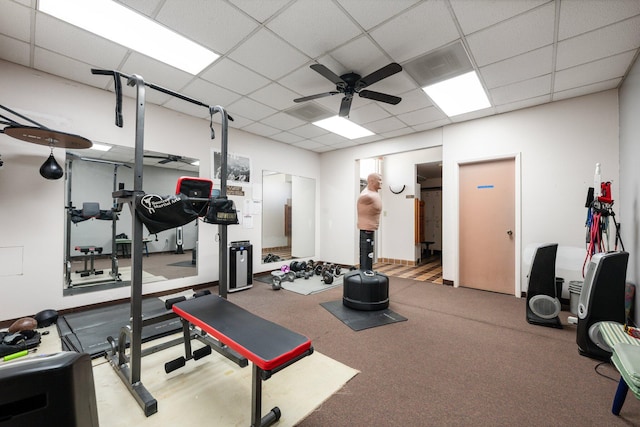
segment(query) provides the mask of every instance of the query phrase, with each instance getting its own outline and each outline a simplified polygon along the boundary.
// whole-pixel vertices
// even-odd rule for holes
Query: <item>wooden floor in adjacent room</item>
[[[443,284],[441,253],[435,253],[424,260],[420,265],[416,266],[399,265],[395,264],[375,263],[374,266],[374,270],[385,274],[394,277],[406,278],[421,281],[426,281],[438,284]]]

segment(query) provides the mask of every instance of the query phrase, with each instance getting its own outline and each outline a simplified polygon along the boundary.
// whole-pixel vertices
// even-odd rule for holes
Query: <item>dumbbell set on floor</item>
[[[296,278],[301,278],[308,279],[314,275],[321,276],[322,283],[329,284],[333,284],[334,278],[343,274],[342,270],[342,266],[336,264],[319,261],[310,260],[308,261],[292,261],[289,265],[285,265],[281,267],[280,271],[276,271],[272,272],[272,285],[275,290],[280,289],[282,281],[289,281],[293,282]],[[356,269],[352,265],[349,270]]]

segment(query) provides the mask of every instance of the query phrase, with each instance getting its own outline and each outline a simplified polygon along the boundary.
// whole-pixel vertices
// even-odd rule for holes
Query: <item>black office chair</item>
[[[556,264],[556,257],[558,244],[555,243],[551,244],[545,244],[538,247],[535,252],[529,275],[529,283],[527,292],[526,313],[527,323],[543,326],[558,328],[562,328],[558,315],[561,310],[561,304],[557,292],[555,272]]]

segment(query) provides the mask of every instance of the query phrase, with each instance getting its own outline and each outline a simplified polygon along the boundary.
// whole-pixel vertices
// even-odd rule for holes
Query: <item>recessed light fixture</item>
[[[194,75],[200,72],[217,59],[219,55],[140,14],[111,0],[39,0],[38,5],[39,10],[50,15],[150,57]]]
[[[491,105],[475,71],[471,71],[461,75],[427,86],[423,88],[425,92],[432,100],[446,115],[450,117],[490,107]]]
[[[95,150],[102,151],[109,151],[112,147],[113,146],[103,144],[95,143],[94,142],[90,148]]]
[[[196,160],[190,163],[190,164],[194,166],[198,166],[200,165],[200,161],[198,160]]]
[[[314,125],[320,127],[349,139],[354,139],[374,135],[374,133],[365,128],[358,125],[350,121],[343,117],[335,116],[329,118],[313,122]]]

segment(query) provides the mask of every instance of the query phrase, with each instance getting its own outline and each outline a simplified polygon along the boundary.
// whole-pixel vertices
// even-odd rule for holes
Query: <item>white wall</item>
[[[630,253],[627,275],[628,280],[638,286],[640,281],[640,164],[640,61],[636,60],[634,66],[621,87],[619,96],[620,100],[620,192],[618,220],[621,224],[621,233],[626,252]],[[635,299],[636,325],[640,319],[640,289],[636,289]]]
[[[618,195],[618,124],[617,91],[611,90],[597,94],[567,100],[445,127],[443,141],[443,278],[457,283],[458,265],[457,165],[462,162],[504,156],[519,155],[521,188],[516,189],[521,197],[520,217],[515,220],[522,225],[516,231],[520,244],[518,252],[537,242],[556,242],[562,247],[584,248],[586,210],[584,206],[588,187],[592,186],[596,161],[602,164],[602,179],[612,181],[614,200]],[[580,272],[583,260],[576,260],[575,270]],[[521,269],[521,278],[524,283],[527,270]],[[478,242],[478,249],[482,251],[482,242]],[[577,279],[582,275],[565,279]]]
[[[356,203],[359,192],[359,172],[357,160],[368,158],[389,156],[412,152],[414,156],[408,155],[407,159],[415,159],[410,168],[415,175],[414,164],[438,161],[442,143],[442,129],[429,131],[362,145],[340,150],[328,152],[321,155],[320,208],[318,219],[320,226],[320,233],[317,237],[320,242],[320,259],[350,265],[358,263],[358,235],[356,223]],[[389,253],[378,253],[382,257],[413,260],[412,252],[404,238],[400,245],[396,245],[394,233],[398,230],[406,234],[406,227],[410,228],[411,242],[409,246],[413,249],[413,212],[410,223],[392,223],[388,226],[384,216],[381,216],[380,234],[377,238],[386,243],[377,243],[389,249]],[[383,210],[393,210],[398,206],[396,196],[389,192],[387,178],[383,176],[383,189],[381,193]],[[413,182],[407,182],[407,190],[401,194],[412,194],[416,191]],[[388,218],[395,218],[395,213],[390,217],[388,212]]]
[[[0,306],[0,320],[13,319],[50,308],[58,310],[129,297],[130,288],[122,288],[63,297],[64,237],[64,180],[46,181],[37,171],[49,154],[49,148],[25,142],[0,134],[0,154],[5,165],[0,169],[0,197],[3,201],[0,214],[0,291],[3,296]],[[128,97],[123,98],[124,128],[114,126],[115,95],[110,92],[63,79],[0,60],[0,91],[2,104],[56,130],[80,135],[91,140],[132,147],[135,140],[135,101]],[[210,177],[212,147],[220,151],[221,129],[216,125],[216,140],[210,141],[209,121],[189,116],[147,103],[145,122],[145,149],[160,152],[175,153],[200,160],[201,177]],[[231,196],[239,210],[245,198],[262,200],[262,170],[267,169],[319,179],[320,155],[231,128],[229,132],[229,151],[251,157],[253,186],[246,187],[246,197]],[[198,276],[146,284],[142,291],[146,294],[218,280],[218,244],[216,240],[217,226],[206,224],[199,228]],[[229,226],[228,240],[250,240],[254,245],[254,272],[261,272],[274,267],[260,265],[261,221],[257,215],[251,228]],[[54,155],[61,166],[65,161],[63,149],[54,149]],[[132,94],[132,89],[124,86],[126,96]],[[316,257],[319,257],[319,242],[316,241]],[[153,82],[153,76],[143,76],[148,81]],[[200,99],[214,104],[215,100]]]
[[[427,153],[437,153],[432,147],[441,147],[443,164],[443,278],[457,283],[458,236],[457,163],[506,156],[518,156],[521,185],[517,190],[521,199],[517,221],[519,228],[518,267],[522,264],[527,248],[541,242],[557,242],[568,254],[584,247],[586,210],[584,206],[588,187],[592,186],[595,163],[601,162],[603,179],[613,181],[613,198],[618,198],[618,98],[615,89],[596,94],[447,126],[438,129],[326,153],[321,156],[320,217],[321,255],[326,259],[347,264],[357,263],[357,246],[355,202],[358,194],[358,175],[354,163],[358,159],[407,153],[404,167],[414,171],[414,164],[438,161],[437,157],[424,159],[412,154],[431,146]],[[412,249],[407,249],[407,240],[413,243],[413,209],[409,218],[399,221],[395,213],[382,218],[380,230],[382,251],[379,256],[392,258],[411,259]],[[565,259],[566,281],[579,279],[583,260],[572,256]],[[383,210],[403,206],[405,199],[400,200],[386,188],[383,196]],[[519,268],[521,281],[525,281],[526,268]]]

